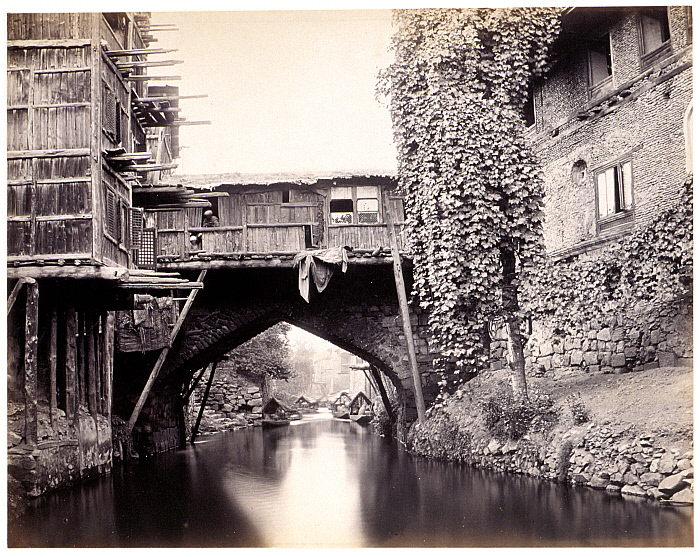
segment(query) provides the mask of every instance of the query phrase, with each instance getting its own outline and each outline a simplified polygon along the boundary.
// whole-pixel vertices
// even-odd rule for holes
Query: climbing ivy
[[[666,306],[692,293],[693,231],[693,182],[692,176],[683,184],[679,203],[660,214],[646,226],[604,249],[594,258],[573,258],[568,261],[552,261],[530,268],[523,276],[522,296],[524,309],[536,319],[552,322],[563,331],[579,331],[585,322],[613,315],[624,317],[626,312],[634,314],[640,304],[647,306]]]
[[[525,140],[522,112],[532,77],[547,70],[549,49],[559,30],[558,9],[524,8],[504,9],[445,9],[399,10],[393,13],[397,30],[391,42],[396,60],[380,74],[378,92],[388,98],[398,152],[400,185],[405,196],[408,246],[414,261],[414,292],[421,306],[429,311],[430,332],[442,356],[435,363],[449,392],[486,363],[485,335],[487,319],[504,312],[503,288],[517,284],[516,277],[503,275],[503,255],[517,258],[521,264],[532,263],[542,255],[541,214],[542,183],[535,158]]]

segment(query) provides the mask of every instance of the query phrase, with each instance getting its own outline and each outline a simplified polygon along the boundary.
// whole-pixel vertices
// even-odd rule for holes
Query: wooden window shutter
[[[107,231],[110,236],[116,240],[116,220],[115,216],[116,212],[116,197],[115,193],[110,190],[107,190],[106,195],[106,206],[105,210],[106,214],[106,225]]]
[[[130,238],[129,249],[140,249],[144,226],[143,208],[133,208],[132,206],[129,210],[130,223],[129,221]]]

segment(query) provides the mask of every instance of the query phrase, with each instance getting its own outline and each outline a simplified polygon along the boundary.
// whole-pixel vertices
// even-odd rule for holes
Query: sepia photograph
[[[383,5],[304,4],[60,3],[29,3],[6,12],[6,407],[6,548],[18,549],[79,548],[157,548],[356,549],[374,548],[694,548],[693,279],[693,23],[691,6]]]

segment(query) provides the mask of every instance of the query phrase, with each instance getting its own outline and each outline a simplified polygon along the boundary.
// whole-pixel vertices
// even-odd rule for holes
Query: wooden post
[[[57,364],[57,307],[54,305],[52,309],[51,316],[49,343],[49,364],[50,386],[50,422],[53,429],[55,425],[54,416],[57,409],[57,386],[56,382]]]
[[[77,313],[73,307],[69,306],[66,311],[66,351],[65,364],[66,386],[65,390],[66,398],[66,413],[69,420],[74,420],[77,413],[77,348],[76,341],[78,326]]]
[[[104,345],[103,352],[104,350],[105,386],[105,406],[104,411],[111,425],[112,409],[113,375],[114,359],[114,349],[115,317],[115,312],[111,311],[105,313],[104,320],[104,336],[103,334]]]
[[[87,350],[87,394],[88,410],[95,420],[97,416],[97,402],[96,379],[95,328],[95,323],[94,314],[90,313],[86,315],[85,323]]]
[[[25,365],[24,384],[25,406],[25,442],[29,445],[37,446],[38,440],[38,389],[37,366],[38,331],[38,302],[39,295],[38,284],[35,280],[27,281],[27,292],[25,324]]]
[[[198,415],[194,426],[192,432],[191,438],[191,442],[193,443],[197,434],[198,434],[198,430],[204,410],[206,402],[208,398],[210,389],[212,384],[215,373],[216,367],[218,362],[216,361],[212,363],[210,375],[207,383]]]
[[[9,315],[23,285],[27,283],[27,278],[20,278],[14,287],[8,299],[8,304],[7,313],[9,317]]]
[[[182,325],[197,294],[198,290],[192,289],[184,306],[173,328],[169,341],[169,345],[163,348],[132,413],[127,426],[127,430],[130,434],[141,411],[169,351]],[[207,271],[202,269],[196,282],[203,282],[205,276]]]
[[[85,383],[86,379],[85,352],[85,312],[77,311],[77,353],[76,358],[77,364],[76,368],[77,372],[76,376],[77,380],[77,390],[76,419],[80,409],[80,404],[86,404],[86,388]]]
[[[393,216],[386,195],[384,197],[385,218],[387,225],[393,261],[393,267],[397,293],[402,318],[404,334],[406,338],[406,342],[412,376],[413,376],[414,388],[419,423],[425,421],[425,406],[422,389],[422,385],[416,358],[414,341],[410,321],[410,317],[400,256],[394,228]]]
[[[192,393],[197,386],[204,374],[207,366],[204,366],[192,384],[187,390],[185,394],[182,398],[183,404],[187,403]]]
[[[382,380],[380,374],[379,370],[373,366],[370,366],[370,372],[374,378],[376,385],[381,397],[388,414],[392,422],[396,420],[394,415],[392,406],[387,394]]]

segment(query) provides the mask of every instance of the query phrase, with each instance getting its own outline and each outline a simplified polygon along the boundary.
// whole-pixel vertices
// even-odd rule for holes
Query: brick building
[[[582,269],[590,270],[625,250],[624,243],[648,229],[669,210],[683,206],[684,183],[692,180],[692,13],[690,7],[569,8],[563,12],[561,34],[553,48],[555,61],[551,70],[535,83],[526,115],[531,143],[541,163],[545,189],[543,232],[547,254],[556,274],[567,276],[569,287],[584,291]],[[692,284],[679,296],[679,290],[665,292],[655,298],[629,296],[619,291],[600,302],[596,290],[583,292],[592,301],[588,307],[564,308],[566,314],[535,321],[526,349],[528,368],[535,374],[565,368],[590,372],[620,372],[669,365],[692,365]],[[491,344],[495,367],[503,366],[504,342]],[[609,265],[611,293],[622,270]],[[692,231],[684,249],[692,249]]]
[[[546,187],[544,236],[548,253],[558,258],[588,252],[647,224],[663,210],[678,202],[681,185],[691,170],[692,126],[692,17],[690,7],[652,8],[573,8],[562,15],[562,32],[555,49],[556,65],[534,88],[531,140],[542,163]]]

